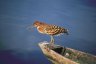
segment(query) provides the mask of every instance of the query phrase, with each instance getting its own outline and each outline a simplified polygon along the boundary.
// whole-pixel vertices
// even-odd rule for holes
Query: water
[[[69,29],[69,35],[64,35],[57,37],[55,37],[55,44],[59,44],[60,45],[65,46],[79,50],[96,55],[96,28],[95,30],[96,24],[96,1],[94,0],[79,0],[81,1],[73,0],[39,0],[41,1],[37,0],[0,0],[0,34],[1,32],[0,37],[0,64],[15,64],[16,62],[20,64],[51,64],[51,62],[47,60],[45,56],[43,54],[38,45],[39,42],[46,41],[50,41],[50,37],[47,35],[45,35],[38,33],[36,29],[34,28],[31,30],[27,30],[26,27],[30,25],[36,20],[42,21],[47,23],[52,24],[58,25]]]

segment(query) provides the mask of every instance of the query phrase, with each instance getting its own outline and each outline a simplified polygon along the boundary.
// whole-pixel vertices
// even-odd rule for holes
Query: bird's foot
[[[54,44],[50,43],[52,44],[49,44],[49,49],[53,49],[54,48]]]
[[[50,51],[49,46],[49,44],[45,46],[44,49],[45,49],[49,52]]]

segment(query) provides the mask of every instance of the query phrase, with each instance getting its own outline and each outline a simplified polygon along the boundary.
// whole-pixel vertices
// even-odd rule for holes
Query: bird
[[[65,33],[68,35],[69,33],[68,34],[68,29],[66,29],[63,27],[58,26],[53,24],[48,24],[44,22],[39,21],[35,21],[33,24],[34,27],[36,27],[39,33],[46,34],[50,36],[51,38],[50,45],[54,45],[54,40],[53,36],[58,35]]]

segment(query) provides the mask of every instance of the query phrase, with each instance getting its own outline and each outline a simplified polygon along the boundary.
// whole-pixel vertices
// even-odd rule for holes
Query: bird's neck
[[[39,32],[44,34],[44,28],[40,26],[38,26],[37,29]]]

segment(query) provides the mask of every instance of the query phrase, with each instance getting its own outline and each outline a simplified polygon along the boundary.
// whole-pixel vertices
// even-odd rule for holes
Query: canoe
[[[42,42],[40,43],[39,44],[39,45],[42,51],[47,58],[51,61],[52,61],[53,64],[96,64],[96,56],[91,54],[76,50],[71,48],[65,47],[63,47],[59,45],[54,45],[50,50],[49,45],[49,43],[47,42]]]

